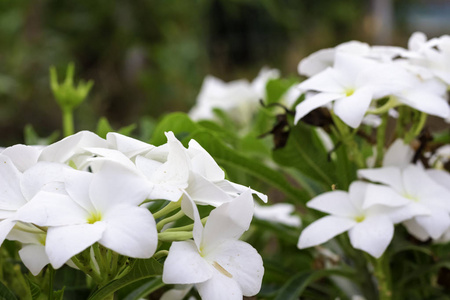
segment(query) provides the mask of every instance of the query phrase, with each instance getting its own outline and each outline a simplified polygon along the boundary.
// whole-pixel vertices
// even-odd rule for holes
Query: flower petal
[[[237,239],[249,228],[253,215],[254,203],[250,188],[232,201],[227,203],[225,203],[213,210],[211,212],[205,225],[201,247],[207,252],[211,249],[218,245],[223,241],[229,239]]]
[[[40,226],[61,226],[86,223],[89,216],[89,213],[75,202],[67,195],[51,193],[43,191],[39,193],[29,202],[17,211],[17,220],[25,222],[33,223]]]
[[[253,247],[247,243],[237,240],[228,240],[222,244],[205,258],[208,260],[213,262],[213,266],[218,265],[217,269],[230,276],[238,283],[244,296],[252,296],[257,294],[261,287],[262,279],[264,272],[263,262],[261,257]]]
[[[1,221],[0,222],[0,246],[13,228],[16,223],[17,222],[10,219],[6,219]]]
[[[403,197],[390,187],[382,185],[372,184],[367,184],[367,190],[366,195],[364,201],[363,208],[366,209],[371,206],[379,204],[391,207],[397,207],[406,205],[411,202],[408,198]]]
[[[164,263],[163,275],[163,282],[167,284],[187,284],[203,282],[211,278],[213,273],[213,268],[206,260],[201,257],[195,244],[191,239],[187,241],[177,242],[173,242],[169,250],[169,253]]]
[[[90,198],[95,207],[100,211],[104,211],[109,207],[113,205],[122,203],[126,204],[139,205],[146,199],[149,192],[149,187],[145,179],[129,169],[119,164],[113,162],[105,161],[100,171],[94,175],[89,191]]]
[[[207,179],[211,181],[217,181],[224,180],[225,176],[224,172],[218,165],[213,158],[198,142],[194,140],[189,140],[189,147],[187,151],[191,158],[192,167],[192,171],[199,174]]]
[[[296,110],[294,123],[296,124],[301,119],[306,115],[313,110],[333,101],[343,97],[345,95],[341,93],[320,93],[313,96],[307,98],[295,107],[295,111]]]
[[[333,191],[324,193],[317,196],[307,203],[307,207],[311,208],[330,214],[342,217],[349,217],[354,216],[359,213],[352,204],[350,200],[349,195],[347,192],[337,190]]]
[[[298,248],[302,249],[318,245],[323,243],[344,232],[348,230],[357,224],[357,222],[353,220],[345,218],[333,216],[325,216],[311,224],[302,231],[297,245]]]
[[[213,269],[213,273],[212,277],[208,280],[204,282],[196,284],[197,289],[202,299],[227,300],[243,300],[243,294],[238,283],[234,280],[224,275],[215,269]]]
[[[357,128],[361,123],[363,118],[369,107],[372,100],[373,94],[371,90],[367,88],[361,88],[356,90],[353,94],[347,97],[336,100],[333,107],[335,114],[345,123],[353,128]]]
[[[99,243],[108,248],[122,255],[137,258],[149,258],[154,254],[158,241],[156,227],[154,219],[152,215],[146,208],[123,205],[118,205],[106,211],[102,220],[106,222],[107,226]]]
[[[394,231],[394,226],[390,219],[386,216],[375,216],[367,218],[353,227],[349,232],[350,241],[353,247],[364,251],[378,259],[384,252],[392,239]]]
[[[49,227],[48,229],[45,249],[52,266],[56,269],[60,267],[67,262],[70,258],[86,249],[100,239],[106,227],[105,222],[95,222],[97,223],[54,227]]]
[[[417,224],[421,226],[433,239],[439,238],[450,226],[450,217],[447,211],[438,208],[430,207],[431,215],[427,216],[419,216],[415,217]]]
[[[1,153],[9,157],[10,157],[17,169],[21,172],[23,172],[32,166],[36,163],[41,152],[41,150],[36,146],[28,146],[18,144],[20,145],[15,145],[7,148]]]
[[[21,250],[18,252],[21,259],[24,264],[30,271],[36,277],[40,272],[46,265],[50,263],[49,259],[45,251],[45,245],[28,244],[23,246]]]
[[[211,205],[217,207],[224,203],[229,202],[233,199],[226,193],[214,184],[199,174],[191,173],[189,180],[189,184],[185,191],[188,193],[195,203],[205,205]]]
[[[385,184],[391,187],[399,193],[403,193],[404,188],[403,187],[402,176],[400,168],[394,167],[383,167],[385,168],[370,169],[366,169],[358,170],[358,176],[369,180],[373,182],[377,182]]]
[[[425,241],[429,239],[430,237],[429,235],[421,225],[419,225],[415,219],[409,219],[411,220],[406,220],[403,224],[406,228],[409,233],[417,239],[421,241]]]
[[[21,206],[26,203],[26,201],[23,196],[20,185],[20,181],[22,177],[22,175],[15,166],[11,159],[8,156],[0,154],[0,209],[9,210],[16,210]]]

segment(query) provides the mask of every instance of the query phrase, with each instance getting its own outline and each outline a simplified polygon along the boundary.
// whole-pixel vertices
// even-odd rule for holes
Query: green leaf
[[[111,126],[109,122],[106,117],[101,117],[98,122],[97,124],[96,133],[99,136],[105,139],[108,132],[112,132],[114,131]]]
[[[161,275],[163,268],[161,264],[153,258],[149,259],[139,259],[135,260],[133,264],[129,273],[122,277],[109,283],[97,291],[89,297],[89,300],[102,300],[108,296],[109,296],[118,290],[130,284],[143,279]]]
[[[334,162],[328,159],[328,154],[323,145],[311,126],[300,123],[292,128],[288,138],[287,144],[282,148],[273,151],[273,156],[274,160],[281,165],[295,168],[306,175],[322,184],[326,190],[336,183],[334,168],[335,170]]]
[[[184,113],[179,112],[167,115],[159,122],[155,129],[152,137],[150,143],[154,145],[162,145],[167,141],[166,136],[163,134],[168,131],[172,131],[180,140],[194,131],[201,127],[190,119],[188,115]]]
[[[162,277],[157,277],[142,285],[126,296],[123,300],[136,300],[141,299],[155,291],[165,285],[162,281]]]
[[[9,289],[0,281],[0,300],[17,300],[17,299],[12,291]]]
[[[29,277],[30,276],[27,276],[25,277],[29,286],[31,296],[32,300],[38,300],[41,294],[41,290],[40,286],[32,281]]]
[[[224,143],[212,133],[204,130],[198,130],[188,137],[194,139],[212,155],[218,164],[225,167],[230,165],[244,173],[259,179],[268,184],[282,191],[285,195],[301,204],[305,202],[309,197],[305,192],[292,186],[282,174],[278,171],[273,170],[257,160],[251,159],[234,150]]]
[[[56,300],[63,300],[64,298],[64,292],[65,288],[62,288],[62,289],[58,291],[54,291],[53,294],[53,299]]]
[[[272,79],[267,82],[266,87],[267,103],[275,103],[279,102],[280,99],[290,87],[296,83],[297,83],[297,79],[292,78],[290,79]]]
[[[106,138],[107,134],[107,133],[111,132],[115,132],[115,131],[112,127],[106,117],[101,117],[99,121],[98,122],[96,131],[97,135],[98,135],[103,138]],[[130,125],[120,128],[117,132],[122,134],[128,136],[136,129],[137,125],[135,124],[130,124]]]
[[[24,129],[24,140],[26,145],[48,145],[56,141],[58,141],[57,140],[59,136],[59,132],[57,131],[52,132],[51,136],[45,137],[41,137],[37,134],[35,130],[31,124],[27,124]]]
[[[274,300],[297,300],[303,293],[308,286],[315,281],[321,278],[335,275],[339,276],[350,277],[354,277],[354,272],[337,269],[327,269],[329,270],[307,271],[303,271],[292,277],[280,290]]]

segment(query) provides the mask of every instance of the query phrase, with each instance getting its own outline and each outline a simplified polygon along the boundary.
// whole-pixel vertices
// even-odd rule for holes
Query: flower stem
[[[53,285],[54,275],[55,271],[51,264],[49,264],[47,269],[49,273],[49,279],[48,294],[48,298],[49,300],[53,300]]]
[[[161,218],[161,217],[166,215],[175,210],[181,206],[181,202],[180,200],[176,202],[168,202],[170,203],[158,211],[152,214],[155,219]]]
[[[389,264],[387,263],[388,257],[384,255],[377,259],[373,259],[374,273],[375,278],[376,276],[377,282],[377,286],[379,293],[379,300],[392,300],[392,292],[390,280]]]
[[[386,112],[382,117],[382,122],[377,129],[377,149],[375,167],[380,167],[382,164],[384,156],[384,150],[386,131],[387,127],[388,115]]]
[[[156,227],[158,231],[162,231],[160,230],[164,227],[163,226],[173,221],[175,221],[181,218],[185,215],[183,211],[181,210],[179,211],[173,215],[162,220],[158,222]]]
[[[63,128],[64,136],[66,137],[74,134],[74,128],[73,113],[72,109],[68,108],[64,108],[62,111],[63,115],[62,114],[63,120]]]

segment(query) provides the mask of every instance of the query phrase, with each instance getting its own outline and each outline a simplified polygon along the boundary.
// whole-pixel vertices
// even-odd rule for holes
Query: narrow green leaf
[[[335,275],[339,276],[350,277],[354,276],[354,272],[337,269],[327,269],[329,270],[308,271],[304,271],[299,273],[291,278],[280,290],[274,300],[297,300],[303,293],[308,286],[315,281],[321,278]]]
[[[54,291],[53,294],[53,299],[56,300],[63,300],[64,298],[64,292],[65,288],[62,288],[62,289],[58,291]]]
[[[12,291],[8,288],[0,281],[0,300],[17,300],[17,299]]]
[[[317,136],[312,127],[301,123],[298,123],[291,131],[286,146],[280,149],[274,150],[273,157],[276,162],[284,166],[293,167],[300,171],[304,174],[328,187],[336,183],[334,168],[334,163],[330,160],[328,160],[328,154],[319,138]]]
[[[122,277],[109,283],[97,291],[89,297],[89,300],[102,300],[120,289],[130,284],[143,279],[161,275],[163,267],[158,261],[153,258],[148,259],[139,259],[135,260],[133,264],[129,273]]]
[[[31,296],[32,300],[38,300],[41,294],[41,290],[40,286],[32,281],[29,277],[30,276],[25,276],[26,279],[29,286]]]
[[[123,300],[136,300],[141,299],[155,291],[165,285],[162,281],[162,277],[157,277],[147,282],[126,296]]]
[[[106,117],[101,117],[98,122],[97,124],[96,133],[99,136],[103,138],[106,138],[107,133],[110,132],[114,131],[111,126],[109,122]]]

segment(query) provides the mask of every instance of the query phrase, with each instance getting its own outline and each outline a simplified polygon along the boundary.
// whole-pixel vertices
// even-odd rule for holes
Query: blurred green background
[[[263,66],[281,69],[282,76],[297,76],[297,65],[300,59],[314,51],[354,39],[374,44],[388,44],[406,47],[407,40],[412,32],[421,30],[432,36],[449,33],[449,1],[387,0],[360,1],[310,0],[203,0],[131,1],[81,0],[75,1],[39,0],[29,1],[17,0],[13,1],[0,1],[0,146],[6,146],[23,142],[23,129],[26,124],[31,123],[39,135],[46,136],[60,128],[60,114],[49,88],[49,66],[55,65],[61,78],[69,61],[76,62],[76,79],[95,80],[95,85],[86,102],[75,112],[76,130],[94,129],[100,116],[106,116],[115,128],[138,122],[144,118],[157,119],[165,113],[175,111],[188,111],[194,103],[204,77],[209,73],[226,81],[242,78],[252,80]]]

